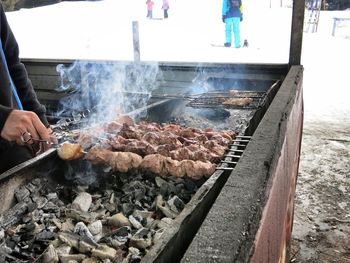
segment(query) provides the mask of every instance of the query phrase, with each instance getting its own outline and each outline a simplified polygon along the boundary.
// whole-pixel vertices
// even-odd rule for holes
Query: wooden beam
[[[303,32],[304,18],[305,4],[305,0],[293,0],[293,13],[292,17],[291,38],[290,47],[289,62],[289,66],[296,65],[300,65],[301,59],[302,42]]]
[[[139,34],[139,28],[138,21],[133,21],[132,24],[133,40],[134,62],[140,62],[140,51]]]

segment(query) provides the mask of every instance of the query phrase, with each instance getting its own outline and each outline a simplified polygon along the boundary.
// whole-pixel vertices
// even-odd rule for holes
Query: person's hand
[[[226,16],[224,15],[223,14],[222,19],[223,23],[225,23]]]
[[[241,14],[240,18],[240,22],[244,21],[243,20],[243,14]]]
[[[17,110],[13,110],[9,115],[5,123],[0,135],[4,139],[10,141],[15,141],[18,145],[32,144],[36,141],[24,139],[24,134],[32,138],[44,140],[48,142],[52,142],[53,138],[51,129],[46,128],[39,118],[34,112]],[[45,143],[41,143],[39,152],[45,151],[51,147],[51,144]]]

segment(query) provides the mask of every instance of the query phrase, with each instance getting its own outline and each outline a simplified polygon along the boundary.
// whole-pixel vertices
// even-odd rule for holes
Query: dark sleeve
[[[19,56],[19,48],[17,42],[9,25],[2,5],[0,5],[1,27],[1,40],[9,71],[23,106],[24,110],[33,111],[37,114],[46,127],[48,126],[48,122],[45,115],[46,111],[44,106],[40,104],[38,100],[30,80],[29,80],[27,72],[24,66],[20,61]],[[0,119],[2,116],[0,112]]]

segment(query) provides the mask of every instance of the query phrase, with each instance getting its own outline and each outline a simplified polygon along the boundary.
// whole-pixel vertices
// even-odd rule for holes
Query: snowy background
[[[213,61],[236,62],[266,62],[267,57],[271,63],[284,63],[288,61],[291,14],[291,8],[269,8],[269,1],[246,0],[244,4],[244,21],[241,25],[241,40],[248,39],[252,48],[241,50],[213,48],[211,44],[218,44],[222,45],[225,41],[224,34],[224,24],[221,19],[221,1],[199,0],[182,0],[170,1],[169,19],[163,21],[161,8],[162,0],[154,0],[154,19],[149,21],[146,17],[146,5],[144,0],[103,0],[105,1],[62,2],[54,5],[30,9],[25,9],[8,13],[7,16],[21,48],[21,57],[47,58],[100,59],[133,60],[132,43],[132,21],[139,21],[141,60],[147,61],[175,61],[208,62]]]
[[[145,0],[103,0],[105,1],[65,2],[49,6],[6,13],[9,22],[19,43],[21,58],[45,58],[133,60],[132,39],[132,21],[139,21],[141,61],[233,62],[254,63],[287,63],[289,54],[291,15],[290,1],[283,1],[283,6],[279,7],[280,0],[244,0],[244,20],[241,26],[241,38],[249,41],[249,47],[240,49],[213,47],[212,44],[224,44],[224,25],[221,20],[221,1],[203,0],[170,0],[169,19],[162,20],[161,0],[154,0],[154,20],[147,20]],[[304,33],[303,41],[302,62],[304,69],[304,89],[305,117],[300,168],[296,196],[292,256],[293,262],[350,262],[350,225],[350,162],[350,102],[350,21],[338,25],[335,36],[332,36],[333,17],[350,17],[350,10],[343,11],[321,11],[318,33]]]

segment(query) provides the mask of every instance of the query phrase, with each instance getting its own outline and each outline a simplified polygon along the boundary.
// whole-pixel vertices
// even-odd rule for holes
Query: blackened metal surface
[[[288,128],[292,127],[298,134],[292,134],[296,144],[300,143],[301,135],[300,131],[303,113],[300,101],[302,74],[302,66],[293,66],[288,74],[276,96],[252,137],[240,160],[228,179],[214,204],[185,254],[181,262],[244,262],[249,261],[250,256],[258,258],[263,254],[274,250],[275,255],[280,255],[281,243],[273,243],[275,247],[254,251],[255,238],[261,222],[262,213],[272,189],[276,191],[280,190],[276,184],[268,185],[269,179],[274,178],[278,161],[285,142],[290,142],[291,137],[286,137]],[[289,190],[282,194],[287,201],[292,193],[298,160],[299,147],[295,147],[288,153],[293,158],[292,162],[285,163],[286,170],[294,172],[288,175],[293,177],[287,181],[281,180],[287,184],[284,188]],[[281,235],[281,241],[285,232],[271,232],[271,228],[267,228],[268,234],[264,234],[270,241],[274,234]],[[275,218],[274,223],[284,225],[286,220],[284,215],[282,218]],[[287,203],[280,203],[276,209],[286,210]],[[278,262],[273,260],[266,260],[260,262]],[[287,176],[279,173],[280,177]],[[297,118],[290,113],[297,114]],[[264,211],[268,214],[271,211]]]
[[[59,180],[59,173],[57,170],[63,162],[58,157],[57,159],[56,149],[51,149],[46,152],[36,157],[16,166],[13,168],[1,174],[0,175],[0,215],[14,204],[14,190],[20,186],[25,182],[34,178],[38,176],[45,176],[56,177],[56,175]]]

